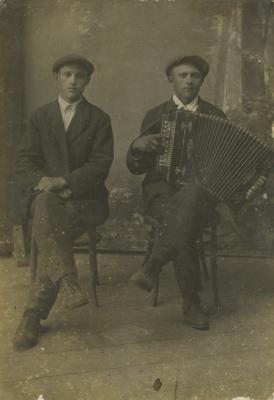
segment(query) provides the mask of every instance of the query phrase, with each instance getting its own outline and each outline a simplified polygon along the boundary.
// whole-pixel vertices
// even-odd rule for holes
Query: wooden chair
[[[29,265],[30,242],[30,241],[28,237],[28,233],[27,224],[23,224],[25,225],[14,225],[13,228],[13,256],[15,260],[17,267],[24,267]]]
[[[21,225],[17,225],[13,227],[13,236],[14,248],[13,255],[15,259],[17,267],[30,266],[31,268],[31,279],[34,279],[34,275],[35,267],[37,264],[37,259],[38,253],[33,239],[29,233],[27,233],[28,227]],[[97,287],[99,284],[98,270],[97,253],[97,244],[101,239],[101,235],[97,233],[96,226],[89,231],[87,233],[89,241],[88,243],[89,263],[90,279],[90,283],[91,291],[95,307],[99,307],[97,292]]]
[[[97,258],[97,244],[101,239],[101,235],[97,233],[96,228],[95,226],[94,230],[88,232],[89,242],[89,249],[88,247],[89,255],[89,265],[91,281],[91,288],[93,296],[94,302],[95,307],[99,308],[99,305],[97,293],[97,287],[100,283],[99,282],[98,265]]]
[[[219,215],[215,213],[210,225],[201,230],[200,236],[196,244],[198,253],[199,261],[204,280],[209,280],[211,277],[213,296],[215,306],[218,308],[221,306],[219,295],[218,283],[218,279],[217,250],[218,246],[217,235],[217,227],[219,219]],[[145,222],[150,225],[150,231],[148,237],[148,246],[146,254],[144,259],[143,264],[144,265],[150,256],[159,225],[155,219],[150,217],[146,217]],[[159,287],[160,281],[159,276],[152,291],[152,306],[158,306]],[[205,247],[209,246],[210,262],[210,268],[211,270],[210,277],[209,276],[206,258]],[[206,234],[210,239],[205,239]]]

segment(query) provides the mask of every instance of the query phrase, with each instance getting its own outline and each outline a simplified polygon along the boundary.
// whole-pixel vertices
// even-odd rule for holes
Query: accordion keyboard
[[[162,123],[161,133],[162,135],[162,139],[161,144],[163,149],[163,153],[158,156],[157,165],[159,171],[164,175],[168,182],[170,181],[173,162],[173,158],[174,150],[175,139],[176,121],[169,121],[164,119]]]
[[[252,195],[264,182],[268,173],[273,170],[274,162],[274,151],[246,129],[230,121],[209,115],[178,110],[173,113],[164,115],[161,128],[162,140],[164,151],[156,160],[158,169],[166,180],[172,184],[179,184],[176,172],[180,163],[180,154],[185,153],[184,144],[185,127],[188,126],[189,131],[188,136],[192,143],[192,155],[196,178],[204,189],[216,198],[232,206],[241,203]]]

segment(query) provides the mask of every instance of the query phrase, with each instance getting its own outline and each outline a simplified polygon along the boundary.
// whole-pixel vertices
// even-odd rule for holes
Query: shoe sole
[[[17,343],[13,342],[13,346],[14,350],[19,351],[25,351],[30,349],[38,344],[39,340],[39,338],[37,338],[37,339],[30,342],[21,343]]]
[[[209,330],[210,327],[209,324],[201,325],[196,325],[186,320],[183,320],[183,323],[197,330]]]
[[[154,288],[152,286],[148,285],[147,284],[147,283],[140,279],[131,278],[131,282],[136,286],[141,289],[147,292],[152,292],[150,291]]]
[[[74,303],[70,305],[67,305],[66,308],[70,310],[72,310],[88,304],[89,304],[89,300],[88,299],[84,299],[78,302],[79,303]]]
[[[41,331],[41,325],[37,337],[27,340],[23,341],[22,340],[13,338],[12,342],[14,350],[19,351],[24,351],[29,349],[37,345],[38,344]],[[16,337],[16,334],[15,335]]]

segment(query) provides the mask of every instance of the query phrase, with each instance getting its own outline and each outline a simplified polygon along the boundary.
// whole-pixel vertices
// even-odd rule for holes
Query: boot
[[[135,273],[131,276],[130,281],[134,283],[136,286],[145,291],[149,292],[153,289],[155,282],[155,278],[151,274],[147,272],[142,268]]]
[[[195,294],[195,297],[189,298],[184,298],[183,303],[183,321],[187,324],[196,329],[205,330],[209,329],[209,322],[207,314],[206,314],[201,305],[199,296]]]
[[[59,282],[59,294],[62,298],[64,307],[68,309],[74,309],[84,305],[88,304],[88,298],[82,293],[76,276],[72,274],[71,274],[64,276]]]
[[[31,309],[27,309],[24,313],[14,335],[13,342],[14,348],[17,350],[26,350],[34,346],[38,343],[39,335],[41,327],[40,324],[40,314],[39,310]]]
[[[164,262],[164,261],[160,259],[160,257],[156,258],[155,256],[151,257],[150,257],[148,261],[135,273],[131,276],[130,281],[143,290],[146,291],[150,292],[152,290],[156,283],[159,278],[159,275],[161,271],[161,267],[163,266]]]

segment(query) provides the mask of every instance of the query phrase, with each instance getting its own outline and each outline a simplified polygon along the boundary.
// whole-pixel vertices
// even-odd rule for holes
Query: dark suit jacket
[[[75,114],[67,131],[65,131],[59,105],[57,100],[36,110],[30,119],[28,128],[23,134],[17,148],[15,172],[15,179],[20,197],[16,200],[22,221],[27,218],[27,211],[32,199],[35,195],[33,190],[43,176],[58,177],[63,177],[72,191],[72,198],[76,206],[81,211],[86,222],[101,224],[108,216],[108,194],[104,182],[108,175],[113,158],[113,138],[111,124],[109,116],[84,98],[77,108]]]
[[[145,153],[136,157],[132,150],[132,146],[130,146],[127,155],[127,165],[129,170],[134,174],[146,174],[143,184],[143,196],[146,209],[155,197],[161,194],[167,193],[171,193],[174,189],[167,184],[158,171],[155,170],[155,156]],[[141,134],[140,136],[152,134],[159,134],[161,129],[161,122],[163,113],[164,114],[177,108],[172,99],[148,111],[141,125]],[[210,114],[222,118],[226,118],[226,117],[222,110],[200,98],[199,97],[197,112],[205,114]]]

